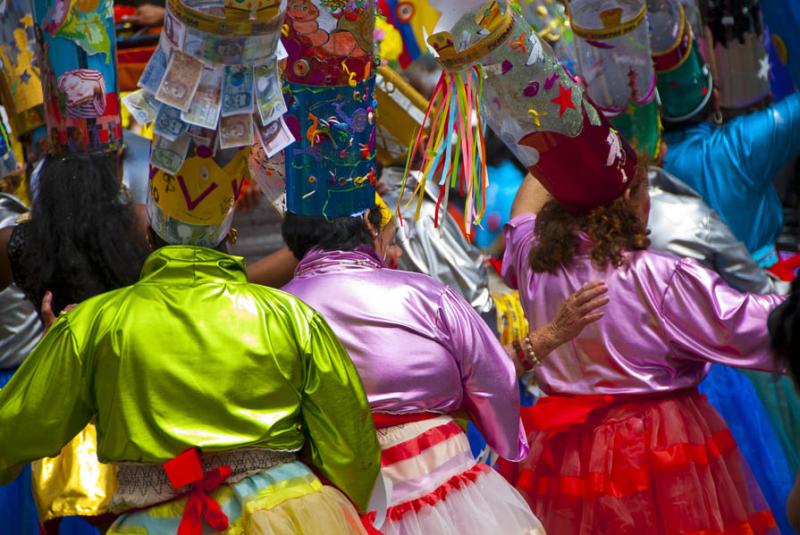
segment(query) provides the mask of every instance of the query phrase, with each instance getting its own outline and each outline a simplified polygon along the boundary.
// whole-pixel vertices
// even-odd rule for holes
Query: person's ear
[[[631,199],[631,189],[630,187],[626,189],[623,194],[623,199],[627,202],[629,202]]]
[[[379,236],[380,232],[371,222],[369,217],[372,209],[368,209],[362,217],[363,217],[365,224],[369,230],[370,234],[374,240],[376,238]]]

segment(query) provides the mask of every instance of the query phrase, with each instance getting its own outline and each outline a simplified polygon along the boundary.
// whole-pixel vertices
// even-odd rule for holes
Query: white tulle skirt
[[[449,417],[438,417],[432,419],[400,425],[379,430],[378,435],[382,450],[382,474],[393,484],[386,520],[379,532],[387,535],[426,535],[545,534],[544,529],[523,498],[511,485],[489,466],[477,463],[471,454],[467,437],[461,428]]]

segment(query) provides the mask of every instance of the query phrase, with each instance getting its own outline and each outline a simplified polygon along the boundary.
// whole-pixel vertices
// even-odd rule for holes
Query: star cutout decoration
[[[31,78],[31,76],[26,69],[20,76],[21,80],[23,84],[27,84]]]
[[[769,76],[770,70],[771,69],[769,59],[766,55],[759,60],[759,65],[758,78],[767,81]]]
[[[559,84],[559,96],[552,99],[550,101],[560,106],[559,114],[561,118],[567,109],[575,109],[571,96],[572,88],[562,86],[564,85]]]

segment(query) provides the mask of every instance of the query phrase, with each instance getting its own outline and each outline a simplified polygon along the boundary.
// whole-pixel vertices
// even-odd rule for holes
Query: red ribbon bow
[[[204,473],[202,467],[199,452],[195,447],[182,453],[173,459],[164,463],[163,466],[173,489],[177,490],[192,484],[192,488],[188,493],[189,497],[178,528],[177,535],[202,535],[202,521],[203,517],[212,529],[219,531],[227,530],[229,526],[229,519],[218,504],[207,494],[223,484],[230,475],[232,471],[230,466],[223,466]]]

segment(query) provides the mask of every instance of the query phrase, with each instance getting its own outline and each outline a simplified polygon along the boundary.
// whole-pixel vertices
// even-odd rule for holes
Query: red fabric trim
[[[411,512],[418,512],[424,508],[434,506],[438,503],[447,499],[450,494],[460,490],[468,485],[475,483],[481,475],[491,471],[490,467],[482,463],[479,463],[459,475],[454,476],[430,493],[420,498],[399,504],[388,508],[386,516],[387,520],[395,522],[400,520],[407,514]],[[362,522],[365,526],[369,525],[368,529],[375,529],[372,525],[376,517],[375,512],[371,512],[362,516]]]
[[[734,535],[738,534],[745,535],[759,535],[768,532],[777,528],[777,524],[770,510],[764,510],[752,515],[744,522],[738,525],[726,527],[725,531],[711,530],[701,530],[689,532],[685,535]]]
[[[414,438],[381,451],[381,465],[384,467],[418,456],[424,451],[452,437],[463,433],[463,431],[456,422],[450,421],[449,423],[432,428]]]
[[[727,429],[713,435],[703,444],[678,443],[660,451],[654,450],[649,453],[653,462],[650,469],[635,470],[631,469],[615,471],[613,475],[601,473],[589,473],[586,477],[568,476],[553,477],[537,476],[535,472],[527,468],[521,468],[520,473],[514,485],[532,494],[541,496],[559,494],[564,496],[577,497],[604,495],[620,498],[646,491],[651,487],[651,471],[681,468],[689,464],[708,465],[711,458],[716,458],[736,450],[736,444],[731,434]],[[550,443],[545,448],[551,448]]]
[[[426,412],[406,414],[393,414],[374,412],[372,414],[373,421],[376,429],[383,429],[400,425],[432,419],[443,415],[440,414]]]
[[[521,419],[526,430],[546,431],[550,434],[556,434],[586,422],[591,413],[614,402],[614,396],[608,395],[589,395],[570,397],[553,395],[540,398],[532,407],[522,407],[521,412]]]
[[[218,503],[207,494],[223,484],[231,474],[231,466],[223,466],[203,473],[199,452],[195,447],[182,453],[173,459],[164,463],[163,467],[172,486],[177,490],[188,485],[192,485],[186,505],[176,535],[202,535],[204,519],[211,528],[217,531],[222,531],[229,528],[229,519]]]
[[[788,258],[780,261],[776,264],[767,270],[784,281],[790,282],[794,280],[795,274],[800,267],[800,254],[795,254]]]

